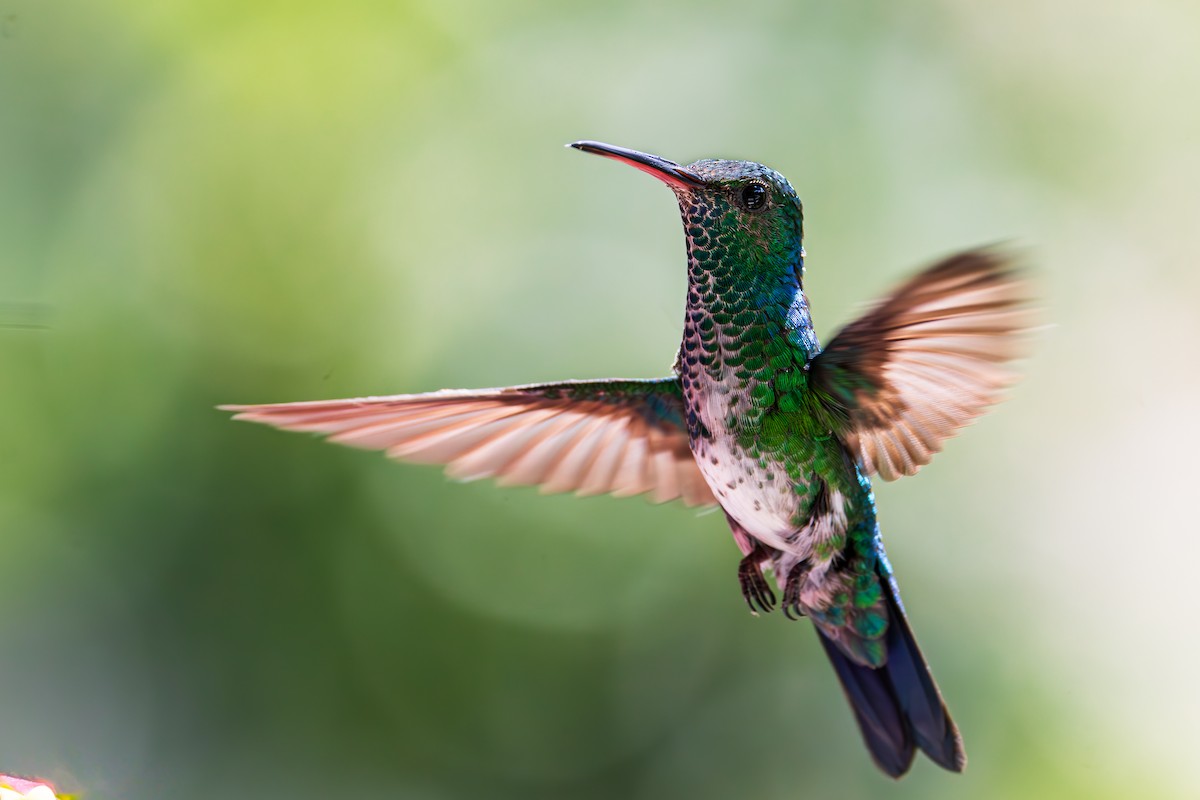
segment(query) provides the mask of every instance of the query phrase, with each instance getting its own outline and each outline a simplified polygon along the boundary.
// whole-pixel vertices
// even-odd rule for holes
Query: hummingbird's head
[[[776,171],[755,162],[705,159],[683,166],[656,156],[592,141],[582,141],[569,145],[574,148],[623,162],[651,175],[668,185],[678,198],[692,262],[720,261],[733,268],[742,279],[753,279],[772,274],[800,276],[803,266],[803,216],[801,202],[788,181]]]

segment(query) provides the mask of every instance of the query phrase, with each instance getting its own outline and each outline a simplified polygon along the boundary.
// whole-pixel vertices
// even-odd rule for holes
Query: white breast
[[[753,536],[777,550],[796,552],[797,517],[802,501],[785,469],[759,466],[759,455],[746,452],[727,429],[731,418],[745,420],[754,413],[749,398],[754,381],[740,386],[731,369],[726,366],[716,379],[705,370],[696,370],[690,383],[685,383],[685,402],[694,407],[712,435],[712,439],[692,441],[692,449],[702,473],[725,510]]]
[[[783,469],[774,470],[761,468],[756,460],[730,439],[718,436],[714,440],[695,442],[694,451],[702,473],[725,510],[752,535],[778,550],[791,551],[796,545],[790,541],[798,531],[794,519],[800,510],[801,498]]]

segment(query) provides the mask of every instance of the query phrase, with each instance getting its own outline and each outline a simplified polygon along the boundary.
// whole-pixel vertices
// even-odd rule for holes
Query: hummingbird
[[[956,431],[982,414],[1014,379],[1010,368],[1027,325],[1026,283],[1014,257],[994,245],[945,257],[904,282],[820,347],[804,288],[803,204],[785,177],[758,162],[705,159],[683,166],[661,157],[593,141],[579,141],[567,146],[629,165],[666,183],[678,200],[686,241],[688,281],[682,341],[669,376],[656,379],[575,380],[508,387],[282,404],[221,406],[239,419],[323,435],[339,444],[385,452],[390,458],[443,465],[456,480],[494,478],[502,485],[537,485],[546,493],[637,495],[721,508],[741,555],[736,576],[751,614],[780,608],[788,618],[809,617],[845,693],[870,755],[881,771],[896,779],[908,772],[917,750],[948,771],[961,772],[967,763],[962,739],[913,635],[880,536],[871,477],[891,480],[918,472]]]

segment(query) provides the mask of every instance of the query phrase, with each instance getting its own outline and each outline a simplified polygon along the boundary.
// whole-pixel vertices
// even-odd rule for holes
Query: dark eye
[[[760,210],[766,206],[768,198],[768,189],[763,183],[756,181],[751,181],[745,185],[740,189],[738,197],[741,205],[745,210],[752,211]]]

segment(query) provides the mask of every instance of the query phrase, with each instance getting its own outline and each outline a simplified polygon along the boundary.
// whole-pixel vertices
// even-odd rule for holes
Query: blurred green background
[[[1200,787],[1195,493],[1200,279],[1200,6],[1190,2],[1040,3],[605,2],[107,2],[0,1],[0,769],[49,777],[93,800],[328,795],[369,798],[1196,798]],[[597,138],[682,160],[720,156],[761,160],[788,175],[807,205],[809,293],[824,337],[906,272],[953,249],[1003,239],[1030,245],[1050,323],[1011,401],[955,441],[918,478],[878,487],[882,525],[915,627],[968,743],[969,772],[953,777],[922,761],[896,786],[875,772],[809,624],[748,616],[736,587],[737,552],[720,517],[635,500],[579,499],[447,482],[438,472],[230,421],[212,406],[665,372],[678,344],[685,281],[679,220],[671,195],[645,175],[561,148],[576,138]]]

